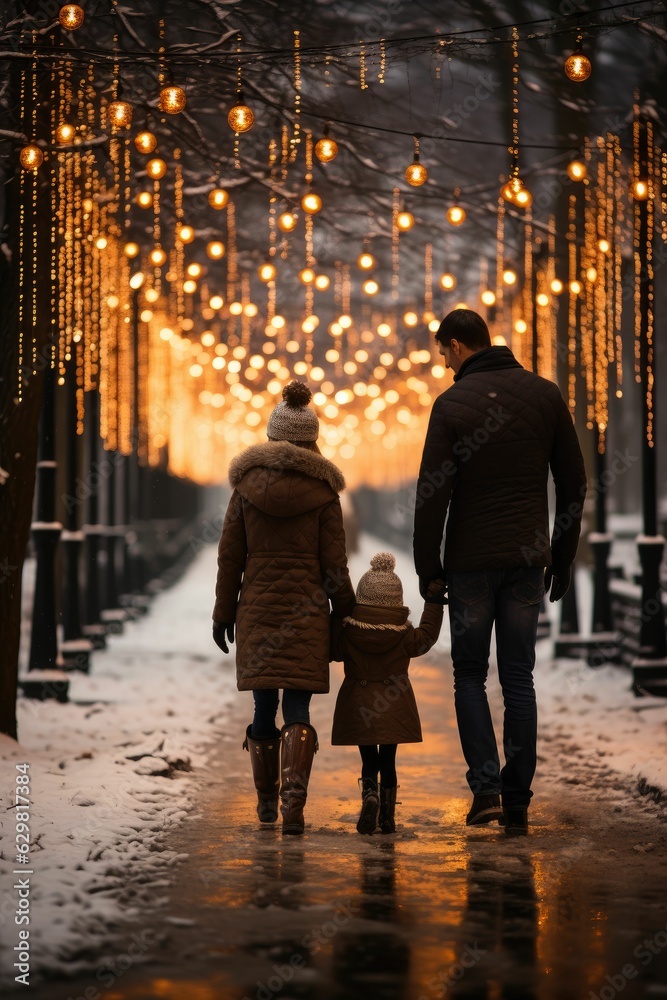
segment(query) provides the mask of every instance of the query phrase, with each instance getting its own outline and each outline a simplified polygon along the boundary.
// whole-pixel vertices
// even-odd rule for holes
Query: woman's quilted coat
[[[344,527],[338,494],[345,488],[344,480],[338,468],[319,454],[287,442],[270,442],[249,448],[231,463],[229,478],[234,491],[229,503],[218,550],[218,572],[214,621],[236,623],[238,690],[293,688],[319,692],[329,691],[330,604],[335,614],[346,615],[355,603],[347,566]]]

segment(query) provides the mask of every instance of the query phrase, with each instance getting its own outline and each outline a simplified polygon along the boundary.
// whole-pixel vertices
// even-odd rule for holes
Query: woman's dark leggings
[[[397,785],[397,776],[395,764],[397,744],[385,744],[377,746],[359,746],[362,762],[362,779],[368,778],[377,781],[379,771],[381,784],[385,787],[393,787]]]
[[[254,716],[252,724],[252,737],[256,739],[270,739],[279,734],[276,725],[276,719],[279,703],[279,689],[253,690],[254,704]],[[310,722],[309,705],[313,692],[296,689],[285,689],[283,693],[282,706],[283,716],[285,725]]]

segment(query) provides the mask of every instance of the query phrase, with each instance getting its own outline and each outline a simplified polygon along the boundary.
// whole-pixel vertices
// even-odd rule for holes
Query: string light
[[[167,169],[166,162],[160,158],[154,158],[149,160],[146,166],[146,171],[149,177],[150,177],[154,180],[158,180],[165,176]]]
[[[322,138],[315,144],[315,155],[321,162],[326,163],[331,162],[337,155],[339,151],[339,147],[335,140],[330,137],[329,132],[329,126],[326,124]]]
[[[67,144],[71,143],[76,133],[74,126],[65,122],[58,126],[55,132],[55,137],[56,141],[62,144]]]
[[[446,272],[441,275],[439,279],[439,283],[441,288],[446,291],[450,291],[456,288],[457,281],[455,276],[452,273]]]
[[[135,147],[139,153],[148,154],[154,152],[157,147],[157,138],[153,133],[148,130],[143,130],[134,137]]]
[[[466,219],[466,212],[460,205],[456,204],[447,208],[446,217],[448,222],[454,226],[460,226]]]
[[[109,103],[107,110],[108,120],[112,127],[117,128],[129,128],[132,122],[133,114],[133,110],[132,105],[128,102],[119,98]],[[120,94],[120,87],[118,91]]]
[[[80,5],[72,3],[64,5],[60,10],[59,15],[59,22],[64,29],[72,31],[80,28],[84,21],[84,11]]]
[[[181,87],[173,83],[170,83],[160,90],[158,106],[161,111],[167,114],[174,115],[181,113],[186,108],[187,100],[185,90]]]
[[[579,160],[572,160],[567,167],[567,173],[571,180],[576,181],[582,181],[586,179],[588,171],[585,163]]]
[[[584,53],[581,48],[582,36],[580,33],[577,38],[575,51],[565,60],[564,67],[564,72],[569,79],[574,82],[584,82],[590,77],[592,70],[592,65],[589,58]]]
[[[301,206],[305,212],[311,215],[317,214],[322,209],[322,199],[317,193],[310,191],[303,196],[301,200]]]
[[[405,232],[410,230],[414,226],[415,220],[413,214],[405,210],[397,212],[396,219],[396,225],[399,230]]]
[[[209,242],[206,247],[206,252],[208,257],[214,260],[219,260],[225,255],[225,245],[220,241],[215,240]]]
[[[266,262],[258,268],[258,273],[261,280],[265,282],[269,282],[274,280],[276,276],[276,268],[272,263]]]
[[[244,133],[248,131],[253,127],[255,120],[255,115],[251,108],[245,104],[243,93],[239,91],[235,105],[229,110],[227,119],[230,127],[235,133]]]
[[[414,151],[413,162],[405,169],[405,179],[411,185],[417,187],[425,183],[428,177],[428,171],[420,162],[420,153],[419,136],[413,136],[414,144]]]
[[[277,222],[279,229],[283,232],[288,233],[293,231],[297,224],[297,218],[291,211],[284,211],[278,218]]]
[[[44,160],[44,155],[41,149],[35,143],[30,143],[22,148],[19,155],[19,159],[22,167],[27,170],[36,171],[42,164]]]
[[[210,206],[217,210],[221,210],[227,206],[229,199],[229,194],[225,189],[217,187],[209,191],[208,200]]]

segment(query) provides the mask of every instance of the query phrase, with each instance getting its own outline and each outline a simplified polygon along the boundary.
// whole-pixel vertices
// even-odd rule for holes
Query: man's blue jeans
[[[467,780],[473,794],[501,793],[504,806],[509,808],[528,806],[532,793],[530,788],[535,771],[537,716],[533,676],[538,619],[544,592],[544,569],[538,566],[513,569],[447,574],[454,673],[455,703],[459,732],[464,756],[468,765]],[[488,670],[491,636],[495,622],[499,677],[505,705],[503,738],[505,763],[502,772],[485,687]]]

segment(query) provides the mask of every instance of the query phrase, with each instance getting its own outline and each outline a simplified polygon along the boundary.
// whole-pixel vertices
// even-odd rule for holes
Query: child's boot
[[[396,832],[395,817],[395,810],[397,790],[397,785],[389,787],[382,785],[380,787],[380,804],[379,821],[380,829],[383,834],[392,834]]]
[[[377,827],[379,803],[377,782],[371,778],[360,778],[359,782],[362,795],[362,804],[361,813],[357,825],[357,831],[361,834],[372,835]]]

